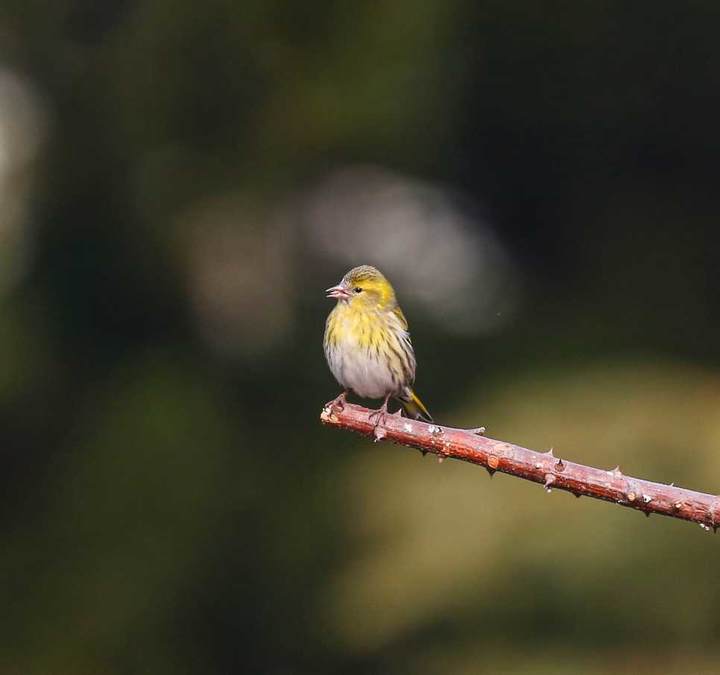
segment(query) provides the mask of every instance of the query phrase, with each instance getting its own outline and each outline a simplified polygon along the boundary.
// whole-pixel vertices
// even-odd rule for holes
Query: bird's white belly
[[[355,340],[347,339],[341,341],[328,353],[328,362],[333,374],[340,384],[346,388],[351,389],[358,395],[364,398],[384,398],[388,393],[393,392],[397,389],[397,383],[394,379],[386,361],[374,357],[373,353],[357,344]]]

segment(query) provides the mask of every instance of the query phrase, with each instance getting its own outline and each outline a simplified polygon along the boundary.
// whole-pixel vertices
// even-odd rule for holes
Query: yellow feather
[[[347,272],[340,285],[346,295],[340,299],[328,317],[325,334],[325,353],[332,372],[345,389],[354,391],[362,397],[377,398],[392,396],[400,402],[411,417],[432,420],[425,406],[411,388],[414,380],[416,364],[414,353],[409,337],[407,320],[398,304],[392,285],[377,269],[367,266],[362,266]]]

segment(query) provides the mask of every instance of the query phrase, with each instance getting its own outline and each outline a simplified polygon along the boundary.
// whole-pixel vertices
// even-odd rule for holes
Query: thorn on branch
[[[561,473],[565,471],[565,465],[562,459],[559,459],[557,463],[555,465],[555,470]]]
[[[544,487],[546,491],[548,494],[552,492],[552,488],[551,487],[556,481],[556,479],[554,475],[550,474],[546,474],[545,477]]]
[[[632,504],[637,500],[642,498],[642,488],[633,480],[626,477],[624,490],[626,501]],[[617,469],[613,469],[610,473],[615,476],[622,476],[621,472],[616,473]]]

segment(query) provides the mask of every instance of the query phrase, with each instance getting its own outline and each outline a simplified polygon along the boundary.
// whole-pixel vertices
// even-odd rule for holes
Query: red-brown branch
[[[395,415],[386,415],[382,424],[376,428],[369,416],[373,411],[357,405],[346,403],[343,410],[336,406],[323,409],[320,420],[325,424],[357,432],[367,436],[374,436],[376,440],[384,439],[438,455],[439,459],[454,458],[483,466],[492,474],[498,471],[541,484],[548,490],[557,489],[614,503],[650,514],[655,513],[698,523],[703,529],[716,531],[720,523],[720,497],[623,475],[619,468],[605,470],[579,464],[555,457],[552,450],[542,453],[480,435],[484,430],[465,430],[424,423]]]

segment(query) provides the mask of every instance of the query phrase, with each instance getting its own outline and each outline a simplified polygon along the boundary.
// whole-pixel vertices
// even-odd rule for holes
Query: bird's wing
[[[415,378],[416,362],[414,351],[408,330],[408,323],[401,309],[398,305],[392,311],[395,318],[399,326],[400,330],[395,334],[401,349],[407,361],[407,371],[406,376],[408,384],[412,384]]]
[[[404,330],[408,332],[408,323],[399,305],[392,310],[395,315],[399,320]]]

